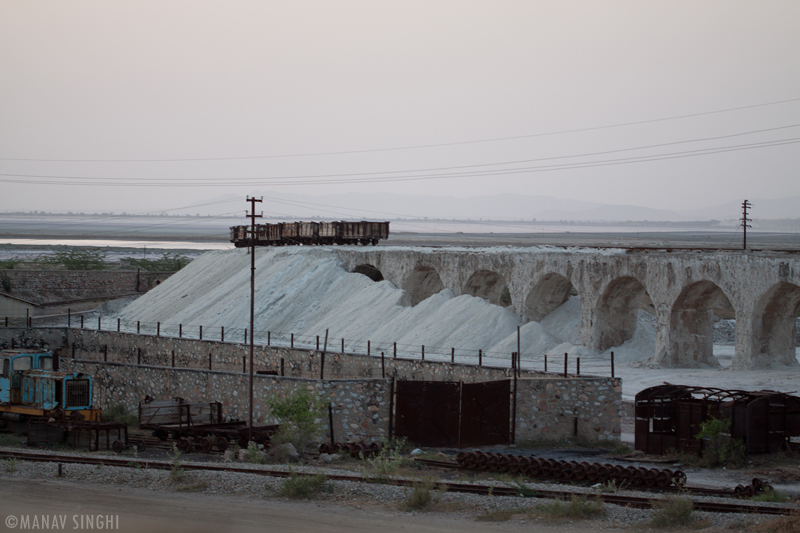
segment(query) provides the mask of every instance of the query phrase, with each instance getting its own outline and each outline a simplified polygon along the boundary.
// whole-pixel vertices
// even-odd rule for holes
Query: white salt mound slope
[[[348,343],[371,340],[375,352],[389,350],[393,342],[398,342],[398,351],[418,352],[423,343],[429,352],[449,353],[450,348],[475,352],[480,349],[493,356],[508,357],[516,348],[516,328],[520,326],[522,353],[543,354],[566,342],[575,344],[580,323],[580,302],[573,297],[540,323],[532,322],[523,325],[513,311],[468,295],[455,296],[448,288],[412,307],[402,305],[403,291],[387,281],[375,282],[363,275],[348,273],[341,265],[335,255],[326,249],[292,247],[257,251],[256,260],[255,307],[255,331],[312,336],[323,335],[327,328],[331,339],[345,338]],[[245,249],[206,253],[160,285],[126,307],[120,315],[123,319],[153,324],[237,328],[249,327],[250,259]],[[561,353],[572,350],[559,348]]]

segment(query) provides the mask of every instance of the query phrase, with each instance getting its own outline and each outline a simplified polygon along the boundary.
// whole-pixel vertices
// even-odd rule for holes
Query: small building
[[[800,449],[800,397],[769,390],[755,391],[729,390],[713,388],[665,384],[640,391],[635,398],[635,448],[649,454],[663,454],[672,449],[700,455],[704,444],[696,435],[701,432],[701,423],[714,418],[730,420],[730,434],[732,438],[742,438],[748,453],[764,453],[790,449]]]
[[[21,317],[32,316],[35,314],[35,310],[40,308],[39,305],[33,302],[4,292],[0,292],[0,319],[7,317],[17,319]]]

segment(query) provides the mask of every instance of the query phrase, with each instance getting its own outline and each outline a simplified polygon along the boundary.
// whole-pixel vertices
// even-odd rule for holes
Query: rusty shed
[[[800,449],[800,442],[792,439],[800,436],[800,398],[789,394],[766,390],[758,391],[727,390],[714,388],[676,385],[666,383],[640,391],[635,398],[635,449],[651,454],[663,454],[672,449],[697,454],[702,452],[703,442],[695,437],[700,432],[702,422],[712,418],[726,418],[731,420],[730,435],[735,438],[742,438],[748,453],[760,453],[773,452],[789,448]]]

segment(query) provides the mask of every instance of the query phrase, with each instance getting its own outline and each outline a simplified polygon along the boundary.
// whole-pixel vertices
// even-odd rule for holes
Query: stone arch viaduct
[[[581,335],[583,343],[596,351],[602,351],[621,344],[632,337],[636,326],[638,308],[648,308],[656,315],[656,346],[652,361],[659,365],[673,367],[699,367],[718,364],[712,354],[714,309],[724,309],[736,319],[736,345],[732,367],[741,369],[765,366],[775,363],[795,366],[795,321],[800,305],[800,256],[786,253],[754,252],[673,251],[661,250],[643,251],[555,248],[429,249],[391,247],[366,248],[333,248],[347,270],[364,274],[377,281],[386,279],[405,291],[407,305],[414,305],[447,287],[457,295],[470,294],[509,307],[525,322],[541,319],[575,293],[579,296],[582,308]]]

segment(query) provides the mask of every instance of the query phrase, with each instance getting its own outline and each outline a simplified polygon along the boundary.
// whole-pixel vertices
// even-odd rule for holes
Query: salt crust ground
[[[272,331],[273,341],[281,342],[278,332],[295,334],[297,339],[312,339],[328,330],[331,339],[347,339],[346,349],[364,353],[367,339],[371,340],[372,353],[389,352],[396,341],[400,352],[419,354],[419,345],[426,345],[426,358],[437,359],[436,352],[448,359],[451,346],[459,353],[476,353],[480,347],[488,361],[507,359],[516,348],[516,328],[520,326],[523,361],[527,355],[540,361],[543,354],[561,358],[564,353],[581,357],[586,372],[608,373],[610,352],[614,350],[618,376],[623,376],[623,396],[629,400],[643,388],[664,382],[751,390],[769,389],[787,392],[796,390],[800,381],[800,367],[741,371],[727,370],[732,354],[732,346],[715,346],[715,353],[723,366],[719,369],[660,369],[636,368],[636,363],[651,357],[654,352],[655,326],[653,316],[640,310],[637,329],[632,340],[598,355],[578,343],[581,306],[578,298],[572,297],[540,322],[522,323],[511,310],[468,295],[456,296],[447,288],[413,307],[403,305],[404,291],[387,281],[375,282],[360,274],[348,273],[333,254],[323,248],[298,248],[259,250],[256,261],[256,331]],[[161,323],[163,332],[184,323],[184,335],[193,330],[188,325],[202,325],[207,328],[246,326],[249,322],[249,257],[245,250],[207,252],[164,283],[128,305],[118,316],[130,322]],[[481,253],[498,253],[507,249],[494,248]],[[604,250],[605,254],[617,254],[620,250]]]

